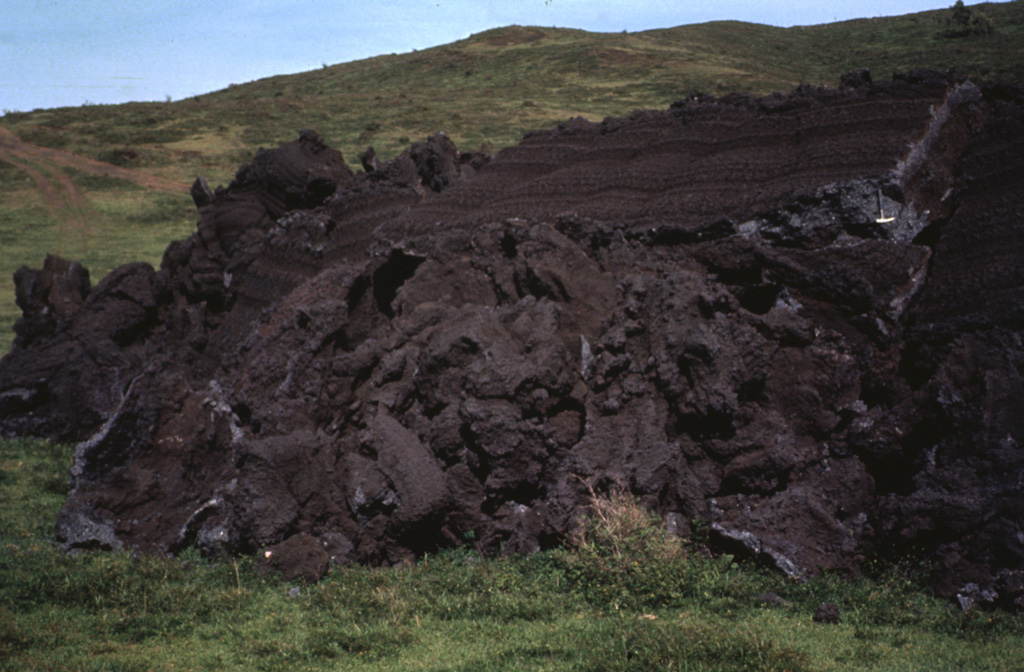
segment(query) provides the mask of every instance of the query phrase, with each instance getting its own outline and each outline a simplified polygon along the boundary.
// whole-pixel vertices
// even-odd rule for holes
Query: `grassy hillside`
[[[802,84],[835,85],[841,73],[866,66],[881,79],[895,71],[921,67],[948,69],[1024,82],[1024,2],[972,5],[972,12],[986,14],[994,27],[993,33],[955,38],[945,37],[948,9],[899,17],[784,29],[737,22],[720,22],[635,33],[598,34],[575,30],[515,26],[488,31],[455,43],[413,53],[381,56],[295,75],[273,77],[176,102],[77,107],[7,114],[0,119],[0,129],[51,153],[17,154],[0,144],[0,348],[5,352],[16,312],[10,276],[21,263],[39,266],[47,251],[79,259],[91,269],[94,281],[120,263],[140,259],[156,263],[165,244],[190,232],[196,216],[185,190],[197,175],[205,175],[212,185],[229,182],[235,170],[258,148],[293,139],[298,129],[315,128],[355,166],[357,154],[371,143],[386,158],[434,132],[445,130],[460,148],[496,150],[516,143],[526,130],[547,127],[576,115],[597,119],[641,108],[661,108],[695,88],[718,95],[733,91],[764,94]],[[120,167],[116,177],[65,161],[69,155]],[[131,174],[157,181],[163,188],[141,187]]]

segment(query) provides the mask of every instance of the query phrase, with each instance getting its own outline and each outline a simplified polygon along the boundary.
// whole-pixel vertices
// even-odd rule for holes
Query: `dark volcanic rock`
[[[471,537],[485,549],[527,553],[565,538],[590,489],[624,485],[648,507],[679,521],[704,520],[717,547],[752,554],[799,578],[823,569],[853,570],[862,554],[916,555],[934,561],[947,594],[970,582],[1010,603],[1020,598],[1018,575],[1024,568],[1024,450],[1024,294],[1021,255],[1024,202],[1024,105],[1020,91],[918,73],[881,83],[857,72],[837,90],[805,88],[764,98],[692,96],[664,111],[646,111],[596,124],[577,119],[494,156],[464,155],[442,134],[383,164],[369,151],[357,176],[313,133],[256,157],[227,189],[197,190],[201,217],[196,235],[168,247],[160,271],[139,264],[116,270],[76,310],[61,315],[0,363],[0,431],[80,440],[58,533],[68,547],[131,547],[166,553],[194,544],[208,553],[270,551],[278,569],[313,580],[330,557],[339,562],[394,563]]]
[[[328,569],[330,558],[320,541],[308,533],[299,533],[266,549],[257,568],[258,573],[266,573],[270,570],[279,570],[287,581],[300,580],[309,583],[317,582],[325,576]]]
[[[841,622],[839,606],[833,603],[821,603],[816,610],[812,618],[813,622],[825,624],[837,624]]]
[[[59,324],[81,309],[91,290],[91,285],[88,270],[76,262],[66,260],[58,256],[47,255],[42,269],[37,271],[24,266],[18,269],[14,275],[16,302],[23,314],[14,327],[15,335],[13,349],[28,348],[37,338],[52,335]]]

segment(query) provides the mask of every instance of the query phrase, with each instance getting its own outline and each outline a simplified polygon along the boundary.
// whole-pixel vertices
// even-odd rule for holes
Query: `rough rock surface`
[[[79,310],[91,290],[91,285],[88,270],[76,262],[52,255],[47,255],[42,269],[37,271],[24,266],[18,269],[14,275],[16,302],[23,314],[16,326],[13,350],[27,348],[39,337],[52,335],[56,330],[58,324]]]
[[[119,268],[42,329],[0,361],[0,432],[79,441],[58,535],[68,547],[129,547],[171,553],[194,543],[209,553],[278,550],[277,558],[313,558],[312,579],[322,571],[312,539],[336,562],[392,563],[472,537],[485,548],[526,553],[564,540],[589,493],[621,483],[686,535],[690,520],[705,520],[714,545],[755,555],[798,577],[826,569],[855,569],[863,554],[916,555],[936,562],[940,587],[951,595],[968,583],[1008,594],[1024,565],[1024,263],[1024,98],[1018,89],[913,72],[881,83],[860,72],[835,90],[805,88],[764,98],[691,96],[669,108],[596,123],[574,120],[491,157],[461,154],[442,134],[383,164],[369,151],[357,176],[313,133],[256,157],[226,189],[193,188],[201,216],[195,235],[169,246],[159,271],[140,263]]]

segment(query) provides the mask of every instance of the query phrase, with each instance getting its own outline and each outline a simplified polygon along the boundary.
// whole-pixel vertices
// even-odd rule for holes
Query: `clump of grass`
[[[669,535],[663,530],[657,517],[645,509],[623,488],[616,487],[609,494],[600,496],[590,487],[590,504],[588,512],[580,518],[565,550],[561,554],[567,575],[577,593],[585,599],[596,604],[633,608],[660,602],[674,603],[688,591],[684,574],[686,554],[680,540]]]
[[[601,496],[591,489],[588,513],[582,517],[566,548],[558,553],[576,593],[591,603],[619,608],[661,607],[674,606],[693,599],[724,605],[755,594],[765,586],[757,570],[744,571],[730,555],[712,556],[697,545],[685,545],[682,539],[668,532],[660,518],[646,509],[625,489],[618,487]]]
[[[569,542],[580,556],[591,557],[604,571],[615,572],[629,571],[642,560],[653,562],[680,562],[685,554],[680,539],[667,533],[663,528],[659,517],[644,508],[624,487],[616,486],[608,495],[600,496],[588,485],[590,497],[589,512],[581,519]]]

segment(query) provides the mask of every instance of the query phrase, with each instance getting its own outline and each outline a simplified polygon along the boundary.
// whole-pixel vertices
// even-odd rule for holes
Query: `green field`
[[[697,546],[666,537],[659,522],[626,497],[599,498],[584,535],[563,549],[514,558],[483,558],[469,546],[426,558],[414,565],[381,569],[335,566],[321,583],[309,586],[257,575],[252,557],[208,561],[189,551],[176,558],[138,557],[126,552],[64,555],[53,546],[52,527],[65,493],[70,447],[22,438],[0,444],[0,670],[349,670],[470,670],[759,670],[820,671],[861,670],[1019,670],[1024,643],[1024,615],[959,611],[923,588],[925,576],[907,568],[874,566],[859,580],[825,575],[802,585],[725,557],[707,558]],[[841,623],[819,624],[811,618],[822,601],[839,605]],[[759,596],[771,592],[785,600],[774,604]]]
[[[174,102],[97,105],[4,114],[0,127],[35,145],[103,162],[181,186],[177,195],[145,190],[126,180],[79,173],[45,160],[0,164],[0,334],[8,334],[17,315],[10,276],[23,263],[38,268],[49,251],[77,259],[89,267],[94,282],[120,263],[143,260],[158,264],[165,244],[192,232],[197,216],[185,190],[199,174],[207,177],[211,185],[226,184],[258,148],[294,139],[299,129],[316,129],[356,167],[358,154],[371,144],[384,159],[438,131],[446,131],[461,149],[495,151],[518,142],[527,130],[550,127],[576,115],[595,120],[641,108],[663,108],[695,89],[717,95],[740,90],[757,95],[789,90],[800,84],[837,86],[840,74],[866,66],[880,79],[911,68],[959,69],[963,73],[1024,83],[1024,2],[973,5],[970,12],[988,17],[991,33],[948,38],[950,10],[787,29],[728,21],[640,32],[606,34],[564,29],[513,26],[492,30],[437,48],[334,65],[302,74],[273,77]],[[78,202],[49,205],[27,168],[55,180],[63,170],[77,190]],[[9,337],[0,338],[0,353],[9,347]]]

